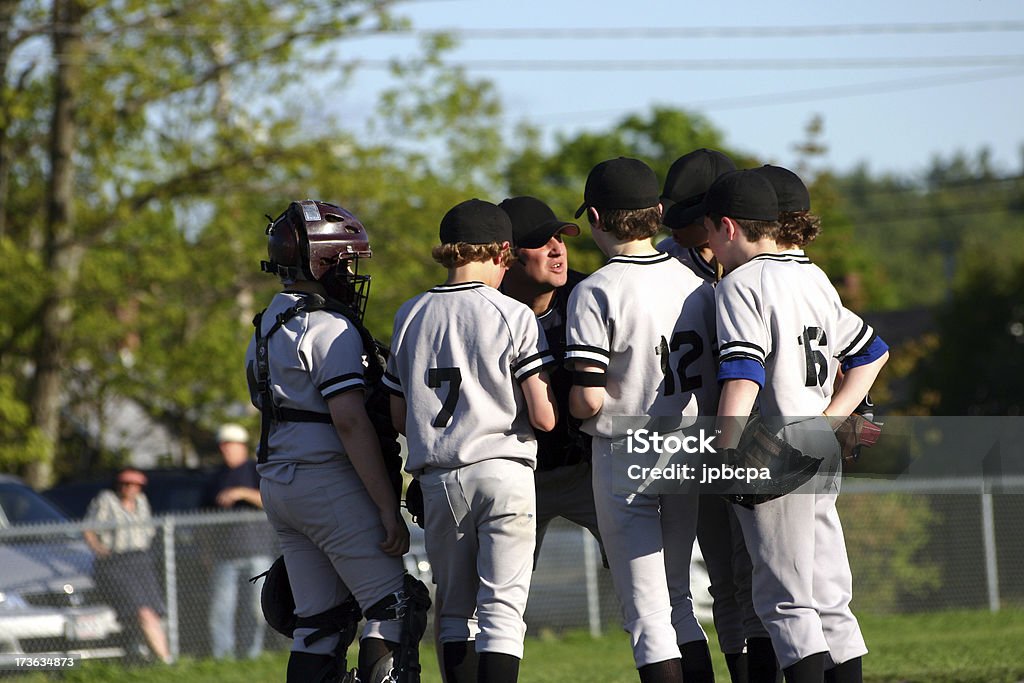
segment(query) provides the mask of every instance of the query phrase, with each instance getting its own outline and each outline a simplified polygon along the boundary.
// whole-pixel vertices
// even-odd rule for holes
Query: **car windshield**
[[[0,487],[0,527],[6,523],[11,525],[56,522],[66,521],[66,516],[47,500],[33,490],[23,485],[13,483],[1,482]]]

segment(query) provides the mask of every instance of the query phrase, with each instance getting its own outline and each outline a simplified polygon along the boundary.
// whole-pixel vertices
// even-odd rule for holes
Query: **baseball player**
[[[838,468],[840,450],[829,421],[843,421],[860,402],[889,356],[886,345],[860,318],[844,308],[827,276],[804,255],[778,249],[779,203],[771,182],[755,170],[732,172],[719,177],[708,191],[703,204],[710,245],[726,274],[715,290],[720,352],[719,379],[723,386],[718,410],[721,447],[736,446],[742,423],[755,407],[777,434],[805,454],[822,459],[826,468]],[[867,652],[859,626],[849,607],[852,581],[842,532],[835,505],[840,479],[832,476],[812,480],[797,491],[750,508],[735,508],[753,565],[754,607],[766,627],[788,683],[801,683],[828,680],[843,683],[861,680],[861,656]],[[846,371],[842,383],[834,391],[833,381],[840,366]]]
[[[396,428],[407,435],[409,454],[406,469],[419,480],[424,502],[426,547],[433,569],[439,607],[436,626],[442,653],[442,669],[447,683],[474,681],[516,682],[526,627],[524,621],[535,542],[535,498],[533,476],[537,450],[534,430],[549,431],[556,425],[556,410],[545,367],[554,363],[535,315],[527,307],[497,291],[511,257],[512,226],[506,213],[490,202],[473,199],[454,206],[440,224],[440,243],[432,256],[449,270],[446,282],[404,303],[396,314],[386,384],[392,392],[392,414]]]
[[[608,263],[575,287],[568,305],[566,360],[574,374],[569,406],[574,416],[583,420],[583,431],[592,435],[593,485],[600,530],[641,682],[714,681],[706,635],[693,614],[689,588],[689,567],[696,530],[698,495],[694,493],[665,495],[617,493],[612,483],[615,468],[624,464],[612,455],[614,442],[625,439],[629,418],[672,416],[696,417],[701,410],[713,410],[717,392],[711,351],[714,344],[713,289],[669,255],[657,251],[650,241],[662,224],[658,183],[654,172],[640,160],[622,157],[597,164],[590,172],[578,216],[586,212],[596,244],[609,258]]]
[[[537,504],[537,535],[534,562],[535,568],[546,529],[553,518],[562,517],[589,530],[600,543],[593,493],[590,460],[590,436],[580,431],[580,421],[569,415],[568,404],[571,376],[564,366],[567,305],[570,294],[585,275],[568,267],[568,253],[562,235],[578,236],[580,231],[576,224],[557,219],[553,211],[541,200],[527,195],[506,199],[498,205],[510,216],[513,229],[513,243],[516,259],[511,265],[502,282],[501,291],[531,308],[543,328],[548,346],[555,360],[550,376],[558,408],[558,422],[551,432],[536,432],[538,448],[535,476]]]
[[[657,250],[673,255],[705,281],[715,281],[717,277],[717,264],[707,243],[707,235],[703,225],[703,217],[700,213],[700,204],[708,188],[717,177],[737,168],[731,159],[719,151],[702,148],[677,158],[668,170],[661,198],[664,208],[662,223],[671,230],[672,236],[657,243]]]
[[[283,288],[255,320],[256,332],[245,356],[251,399],[264,415],[258,459],[262,502],[283,552],[297,616],[287,674],[288,681],[332,681],[346,675],[345,652],[354,638],[362,611],[367,619],[360,642],[357,680],[379,683],[396,667],[399,680],[419,681],[417,661],[397,661],[416,649],[426,623],[425,585],[406,575],[401,557],[409,547],[409,533],[399,513],[398,499],[364,403],[367,334],[361,324],[369,278],[358,274],[358,260],[372,256],[367,234],[359,220],[342,207],[319,201],[293,202],[267,229],[269,261],[262,262],[263,271],[278,275]],[[355,680],[353,671],[343,681]]]
[[[732,683],[772,683],[782,678],[769,637],[753,608],[751,593],[751,564],[732,506],[718,495],[701,495],[699,506],[697,539],[708,570],[713,618],[720,648],[724,655]],[[672,237],[663,240],[656,246],[659,250],[673,255],[702,279],[713,284],[718,280],[718,265],[707,242],[707,232],[703,223],[702,202],[708,189],[717,177],[737,167],[723,152],[702,148],[681,156],[670,166],[661,196],[666,208],[662,223],[672,231]]]

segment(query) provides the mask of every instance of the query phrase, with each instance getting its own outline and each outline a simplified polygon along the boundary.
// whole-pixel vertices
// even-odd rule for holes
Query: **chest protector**
[[[381,381],[386,367],[389,349],[373,338],[351,307],[339,301],[311,293],[304,293],[296,304],[279,314],[265,335],[262,330],[263,311],[255,316],[253,323],[255,327],[256,387],[260,398],[261,418],[261,432],[257,455],[257,463],[266,463],[269,455],[269,436],[274,424],[284,422],[309,422],[331,424],[332,420],[329,413],[290,408],[277,405],[274,399],[270,375],[268,343],[271,336],[295,316],[321,310],[343,314],[359,333],[362,340],[367,365],[364,376],[366,410],[378,439],[389,477],[396,494],[400,496],[402,482],[400,449],[398,434],[391,423],[389,395]]]

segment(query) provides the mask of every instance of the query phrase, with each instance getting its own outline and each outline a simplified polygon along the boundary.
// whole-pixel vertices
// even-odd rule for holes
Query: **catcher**
[[[853,584],[836,505],[840,448],[829,420],[842,421],[858,406],[888,358],[888,348],[866,323],[845,308],[826,275],[802,253],[779,249],[779,203],[773,184],[755,169],[728,173],[717,179],[705,195],[705,220],[711,248],[727,273],[715,290],[720,354],[718,378],[722,388],[719,410],[720,446],[735,447],[740,458],[755,452],[779,454],[787,480],[769,491],[747,490],[749,507],[735,508],[753,565],[754,607],[770,635],[775,652],[788,683],[861,682],[861,658],[867,651],[858,623],[849,606]],[[744,433],[742,426],[756,405],[762,426]],[[740,441],[741,437],[762,440],[757,450]],[[840,365],[844,371],[843,382],[834,390],[834,381]]]
[[[409,548],[409,533],[399,513],[400,460],[391,447],[383,454],[379,423],[389,424],[387,408],[375,426],[374,392],[384,371],[380,350],[362,324],[370,277],[358,273],[359,260],[372,256],[367,233],[359,220],[345,209],[322,201],[293,202],[267,229],[269,261],[262,262],[262,269],[281,278],[282,289],[254,322],[256,330],[245,357],[252,403],[262,411],[262,428],[257,460],[261,494],[268,520],[275,530],[284,556],[271,569],[263,592],[264,612],[272,626],[294,640],[287,670],[287,681],[419,682],[418,643],[424,631],[430,602],[425,585],[406,574],[401,557]],[[362,615],[366,617],[359,648],[358,671],[347,672],[346,651],[354,638]]]

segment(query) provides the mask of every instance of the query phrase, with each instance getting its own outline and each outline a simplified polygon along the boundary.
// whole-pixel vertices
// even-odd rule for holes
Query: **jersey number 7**
[[[446,428],[451,420],[460,395],[460,390],[462,377],[460,369],[456,367],[448,367],[444,368],[428,368],[427,386],[431,388],[441,388],[442,384],[449,383],[448,392],[443,401],[441,409],[432,422],[432,426],[436,428]]]

